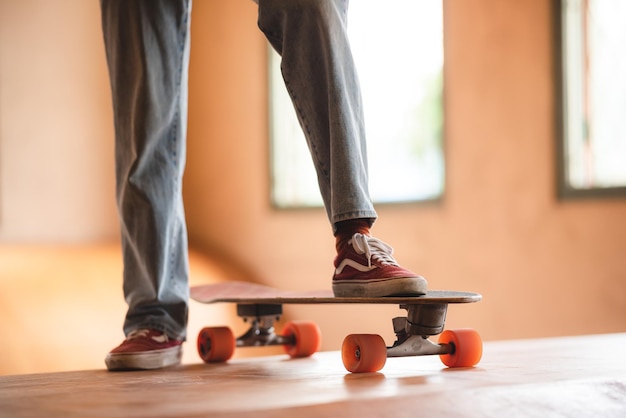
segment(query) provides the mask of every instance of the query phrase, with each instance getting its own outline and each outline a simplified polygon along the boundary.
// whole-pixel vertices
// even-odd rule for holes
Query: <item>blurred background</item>
[[[444,81],[443,85],[445,182],[442,195],[432,201],[381,205],[373,234],[391,244],[400,263],[428,278],[431,288],[475,291],[483,294],[482,303],[450,307],[447,327],[476,327],[486,341],[626,331],[626,201],[623,197],[585,196],[562,198],[560,140],[562,116],[554,1],[447,0],[443,2]],[[30,373],[104,367],[104,355],[123,340],[121,326],[125,311],[121,282],[122,267],[114,195],[113,129],[109,85],[100,26],[99,2],[79,0],[0,0],[0,334],[0,374]],[[269,125],[268,45],[256,25],[256,4],[245,0],[195,0],[192,21],[187,168],[184,189],[191,253],[192,285],[235,279],[253,281],[291,290],[329,288],[335,242],[323,208],[277,209],[271,199]],[[323,331],[323,350],[338,350],[345,335],[356,332],[381,333],[390,344],[393,335],[390,318],[399,312],[397,307],[343,306],[286,306],[285,318],[314,319]],[[200,362],[195,350],[195,338],[201,326],[229,324],[242,329],[232,306],[191,304],[189,336],[184,362]],[[238,355],[259,355],[256,351],[241,350]]]

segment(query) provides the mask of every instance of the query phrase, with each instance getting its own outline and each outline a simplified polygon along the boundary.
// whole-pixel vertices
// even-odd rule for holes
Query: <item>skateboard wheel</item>
[[[448,354],[441,354],[440,359],[445,365],[452,368],[457,367],[471,367],[476,365],[480,360],[482,356],[482,340],[478,332],[472,329],[460,329],[458,330],[447,330],[442,333],[439,338],[439,343],[452,345],[453,349],[452,353]]]
[[[234,335],[230,328],[226,327],[207,327],[202,329],[198,335],[197,344],[198,353],[205,363],[212,363],[225,362],[231,358],[235,350],[236,342]]]
[[[288,344],[284,345],[284,349],[289,356],[293,358],[306,357],[310,356],[319,351],[321,344],[321,333],[319,328],[314,322],[302,321],[293,321],[286,324],[281,334],[284,337],[289,337],[293,339],[293,344]]]
[[[387,348],[385,342],[379,335],[369,334],[353,334],[347,336],[344,340],[342,346],[342,360],[344,365],[347,370],[353,373],[374,372],[381,370],[385,365],[387,357]]]

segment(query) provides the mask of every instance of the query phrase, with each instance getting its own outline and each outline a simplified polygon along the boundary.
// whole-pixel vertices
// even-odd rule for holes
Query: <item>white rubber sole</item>
[[[426,294],[428,287],[428,281],[420,276],[418,277],[385,279],[375,280],[366,280],[360,281],[356,280],[334,281],[332,286],[335,297],[359,297],[370,298],[400,295],[421,295]]]
[[[182,357],[182,345],[164,349],[138,353],[109,353],[104,360],[108,370],[114,371],[119,370],[148,370],[164,368],[180,364]]]

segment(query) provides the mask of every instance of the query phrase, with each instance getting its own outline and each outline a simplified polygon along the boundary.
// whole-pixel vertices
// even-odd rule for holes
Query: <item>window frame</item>
[[[568,114],[567,74],[567,64],[565,54],[566,35],[564,33],[565,26],[564,17],[564,5],[569,0],[554,0],[553,6],[554,71],[554,76],[556,116],[556,147],[556,185],[558,198],[562,200],[606,198],[626,198],[626,186],[592,186],[588,188],[573,187],[568,179],[568,168],[567,145],[568,138],[567,127],[568,118],[576,117]]]

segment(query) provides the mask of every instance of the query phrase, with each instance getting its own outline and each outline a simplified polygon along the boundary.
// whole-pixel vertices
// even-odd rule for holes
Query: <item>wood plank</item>
[[[605,335],[486,343],[482,362],[473,369],[445,369],[436,357],[390,358],[381,373],[353,375],[344,370],[338,352],[324,352],[307,359],[291,360],[284,356],[263,357],[235,360],[227,364],[209,365],[197,364],[159,371],[114,373],[98,370],[0,377],[0,417],[46,416],[51,417],[100,417],[123,416],[178,417],[235,415],[240,416],[414,416],[497,417],[534,416],[625,417],[626,410],[626,334]]]

